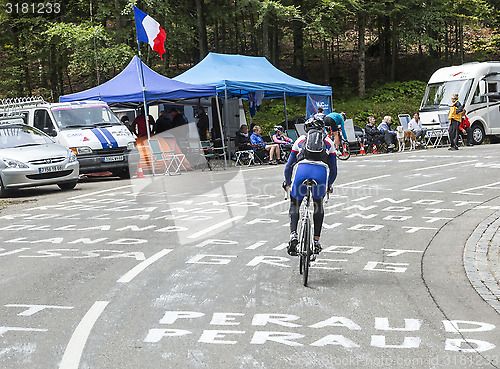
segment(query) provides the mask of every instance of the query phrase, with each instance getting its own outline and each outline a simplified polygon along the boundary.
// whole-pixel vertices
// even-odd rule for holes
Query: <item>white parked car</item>
[[[63,190],[73,189],[77,185],[79,174],[79,164],[73,151],[54,142],[49,136],[37,129],[23,124],[1,124],[0,129],[0,196],[5,196],[6,192],[10,189],[43,185],[56,184]]]

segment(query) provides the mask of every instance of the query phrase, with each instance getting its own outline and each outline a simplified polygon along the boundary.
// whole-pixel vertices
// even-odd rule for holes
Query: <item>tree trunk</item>
[[[399,41],[397,26],[395,20],[393,23],[391,38],[392,53],[391,54],[391,65],[390,80],[392,81],[396,81],[397,75],[397,63],[398,59]]]
[[[364,15],[359,15],[358,18],[358,93],[361,98],[364,98],[366,94],[366,52],[365,37],[366,19]]]
[[[263,56],[267,58],[268,59],[270,59],[269,44],[269,16],[268,14],[264,14],[262,25],[262,46]]]
[[[292,20],[293,36],[293,42],[294,48],[293,61],[293,65],[295,73],[298,78],[305,78],[304,47],[304,35],[303,24],[301,20]],[[302,0],[296,0],[295,3],[296,6],[302,6]]]
[[[120,45],[123,41],[122,32],[122,30],[121,9],[120,8],[119,0],[114,0],[114,6],[116,22],[116,27],[117,41]]]
[[[462,64],[465,62],[464,47],[463,22],[460,18],[459,23],[459,51],[460,63]]]
[[[206,28],[204,14],[204,0],[195,0],[196,4],[197,18],[198,38],[199,54],[199,60],[201,60],[207,55],[208,51],[207,31]]]

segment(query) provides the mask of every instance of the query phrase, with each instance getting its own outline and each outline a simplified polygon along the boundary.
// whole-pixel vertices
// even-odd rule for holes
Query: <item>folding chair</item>
[[[295,124],[295,128],[299,136],[306,135],[306,132],[304,126],[305,124],[303,123],[301,124]]]
[[[408,129],[408,125],[411,119],[409,114],[401,114],[399,115],[398,116],[399,120],[401,125],[402,125],[404,130],[407,131]]]
[[[203,172],[207,166],[211,172],[213,169],[211,162],[213,160],[222,159],[220,158],[224,159],[225,154],[216,152],[216,150],[220,149],[224,149],[223,147],[217,148],[214,147],[210,141],[200,141],[201,151],[201,152],[203,156],[206,160],[205,165],[202,169]]]
[[[295,142],[298,138],[297,131],[296,133],[295,129],[288,129],[290,130],[286,130],[286,135]]]
[[[241,165],[241,166],[245,165],[249,166],[255,163],[255,159],[254,152],[253,150],[243,150],[239,151],[236,151],[235,154],[236,161],[235,164],[236,166]]]
[[[169,175],[176,174],[181,174],[180,171],[181,166],[183,166],[182,162],[186,159],[184,154],[176,154],[174,150],[164,151],[157,139],[149,139],[149,145],[154,161],[153,166],[154,164],[156,168],[156,163],[161,162],[163,163],[164,170],[163,174],[168,173]]]

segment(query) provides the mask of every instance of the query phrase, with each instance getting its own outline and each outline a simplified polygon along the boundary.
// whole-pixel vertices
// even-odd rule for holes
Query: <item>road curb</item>
[[[500,212],[499,210],[482,221],[476,228],[467,241],[464,250],[463,257],[463,261],[467,277],[475,290],[488,304],[500,314],[500,267],[499,262],[500,230]]]

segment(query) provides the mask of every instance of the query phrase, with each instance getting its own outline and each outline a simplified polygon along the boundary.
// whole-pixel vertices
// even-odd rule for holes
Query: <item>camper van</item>
[[[106,103],[99,101],[60,103],[49,103],[38,97],[36,98],[23,98],[3,100],[0,106],[0,116],[7,120],[9,116],[21,116],[26,124],[37,128],[51,137],[58,143],[70,149],[76,154],[80,167],[80,173],[88,173],[110,171],[115,175],[126,179],[136,170],[139,159],[139,153],[135,146],[135,138],[110,109]]]
[[[461,65],[442,68],[436,71],[429,80],[420,108],[420,115],[423,127],[429,129],[435,129],[440,127],[440,118],[448,114],[451,102],[451,96],[456,93],[459,95],[459,100],[464,106],[471,124],[473,143],[481,144],[487,135],[500,135],[500,62],[475,62]]]

